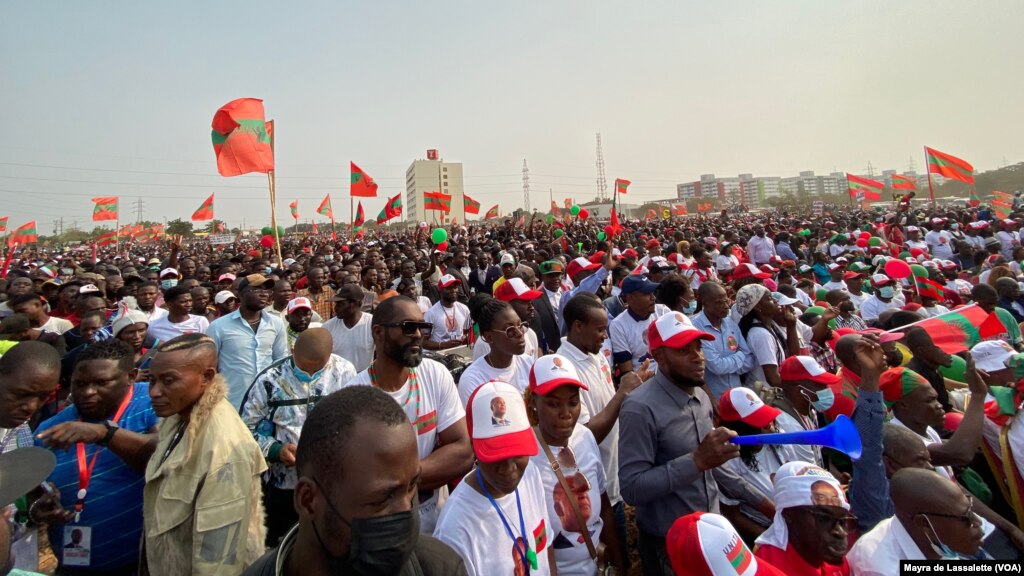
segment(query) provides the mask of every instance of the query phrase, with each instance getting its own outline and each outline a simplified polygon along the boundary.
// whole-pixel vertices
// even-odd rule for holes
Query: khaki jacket
[[[213,383],[195,406],[183,437],[162,464],[161,460],[181,422],[177,415],[164,419],[158,427],[158,446],[146,469],[144,496],[145,557],[151,576],[213,575],[224,576],[237,575],[263,554],[265,536],[261,492],[261,474],[268,468],[259,447],[231,404],[225,399],[226,385],[222,375],[217,375]]]

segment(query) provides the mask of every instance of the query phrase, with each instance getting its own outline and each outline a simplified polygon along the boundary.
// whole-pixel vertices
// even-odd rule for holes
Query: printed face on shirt
[[[567,495],[562,488],[561,483],[556,482],[553,492],[554,509],[562,525],[563,531],[581,533],[587,528],[580,525],[569,498],[575,498],[584,522],[589,522],[592,514],[592,505],[589,492],[591,484],[582,472],[566,477],[566,483],[571,491],[572,495]]]

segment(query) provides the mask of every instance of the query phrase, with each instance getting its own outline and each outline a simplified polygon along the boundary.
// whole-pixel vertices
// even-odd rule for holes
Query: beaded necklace
[[[408,377],[409,389],[403,403],[403,410],[407,408],[411,402],[415,401],[415,415],[411,421],[415,422],[419,418],[421,406],[421,393],[415,368],[410,368]],[[375,367],[375,361],[368,367],[368,373],[370,380],[372,386],[379,388]]]

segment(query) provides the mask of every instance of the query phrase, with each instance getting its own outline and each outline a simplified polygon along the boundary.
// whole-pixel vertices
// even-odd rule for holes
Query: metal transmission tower
[[[142,214],[144,207],[144,203],[141,198],[137,198],[132,204],[135,213],[135,217],[136,223],[142,222]]]
[[[916,173],[916,165],[915,160],[913,156],[912,155],[909,159],[908,166],[908,172],[917,174]]]
[[[603,202],[607,196],[607,184],[605,170],[605,164],[603,154],[602,139],[599,131],[596,135],[596,160],[597,174],[598,174],[596,182],[598,190],[598,199]]]
[[[531,212],[530,197],[529,171],[526,159],[524,158],[522,171],[523,177],[523,208],[527,214]]]
[[[873,165],[869,160],[866,170],[866,174],[869,178],[873,178],[875,174]]]

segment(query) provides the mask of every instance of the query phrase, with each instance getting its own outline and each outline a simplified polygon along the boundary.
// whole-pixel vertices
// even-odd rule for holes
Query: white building
[[[426,221],[431,224],[444,220],[449,223],[453,217],[459,224],[464,224],[466,220],[464,208],[463,163],[449,163],[439,159],[414,160],[407,170],[407,187],[403,210],[407,217],[416,222]],[[441,192],[451,196],[451,211],[447,213],[436,211],[423,211],[425,192]],[[481,216],[486,208],[481,207]]]

